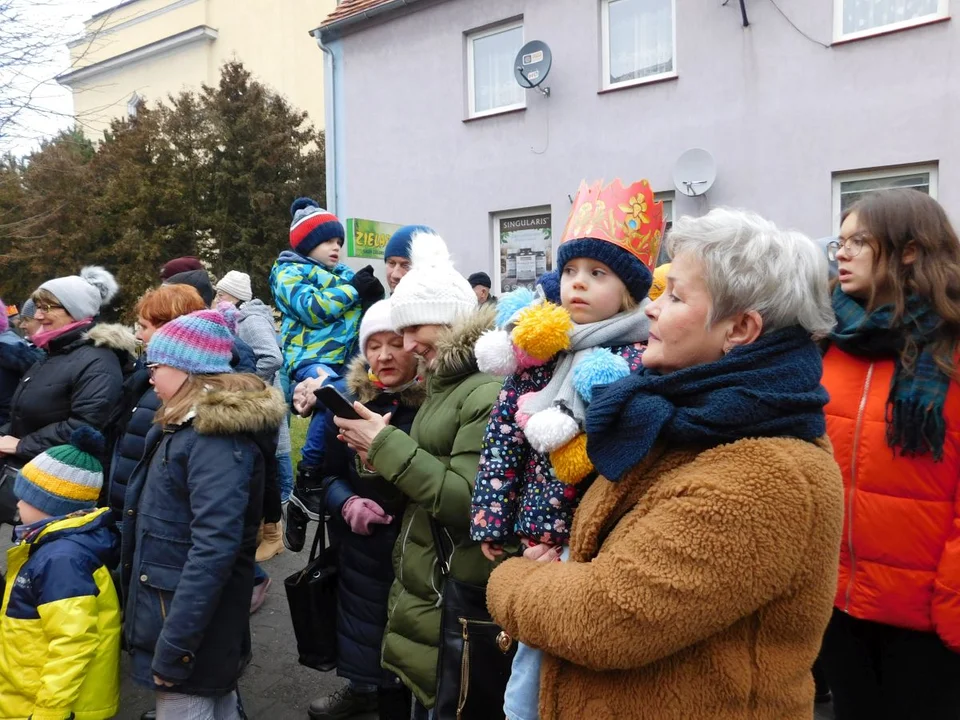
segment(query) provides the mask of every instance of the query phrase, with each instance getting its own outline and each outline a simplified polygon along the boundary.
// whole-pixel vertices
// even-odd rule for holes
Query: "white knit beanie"
[[[411,246],[411,268],[401,280],[391,297],[391,317],[394,329],[399,332],[408,327],[426,324],[451,325],[459,318],[476,311],[478,305],[476,295],[466,279],[455,269],[446,244],[440,236],[433,233],[419,232],[413,235]]]
[[[216,284],[216,290],[225,292],[243,302],[249,302],[252,298],[251,280],[249,275],[239,271],[231,270],[225,274],[223,278]]]
[[[391,318],[391,309],[390,298],[378,302],[371,306],[363,316],[359,330],[359,348],[361,354],[365,353],[367,340],[374,334],[389,331],[395,333]]]

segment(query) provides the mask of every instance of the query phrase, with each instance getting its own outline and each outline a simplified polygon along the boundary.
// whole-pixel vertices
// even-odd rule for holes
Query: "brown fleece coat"
[[[540,713],[542,719],[747,720],[809,720],[813,714],[813,687],[810,670],[831,612],[842,521],[842,482],[828,442],[815,444],[793,439],[748,439],[702,451],[655,451],[617,484],[600,477],[586,494],[574,518],[568,563],[538,563],[523,558],[508,560],[493,572],[488,587],[488,604],[495,619],[515,638],[545,651],[541,675]]]

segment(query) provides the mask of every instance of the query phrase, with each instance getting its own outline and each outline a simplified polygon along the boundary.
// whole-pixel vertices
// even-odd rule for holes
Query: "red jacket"
[[[934,462],[931,456],[903,457],[886,445],[886,404],[894,369],[894,360],[868,360],[852,356],[833,346],[825,355],[823,382],[832,399],[826,407],[827,429],[844,481],[845,513],[835,607],[857,618],[923,631],[935,631],[949,647],[960,651],[960,443],[960,387],[951,382],[944,409],[947,429],[942,462]]]

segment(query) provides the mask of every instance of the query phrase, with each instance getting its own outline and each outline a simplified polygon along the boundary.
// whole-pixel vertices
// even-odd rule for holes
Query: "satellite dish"
[[[548,97],[550,93],[549,87],[545,88],[540,87],[549,74],[552,64],[552,54],[548,45],[544,41],[535,40],[525,44],[518,53],[514,65],[514,72],[516,80],[523,89],[536,89]]]
[[[676,162],[674,170],[674,182],[677,190],[687,196],[692,197],[701,196],[711,189],[716,179],[716,164],[714,158],[708,151],[698,148],[693,148],[684,152]]]

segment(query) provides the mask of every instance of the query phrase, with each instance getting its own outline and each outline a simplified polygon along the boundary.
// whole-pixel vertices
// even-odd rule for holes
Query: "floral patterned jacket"
[[[520,371],[506,379],[490,418],[483,441],[478,474],[471,504],[471,538],[477,542],[488,541],[501,544],[512,539],[523,538],[539,543],[562,545],[568,542],[574,512],[589,484],[589,480],[573,485],[563,483],[556,477],[548,455],[534,450],[527,442],[523,432],[515,420],[518,398],[525,394],[543,389],[552,377],[555,364],[554,359],[544,365]],[[610,349],[626,359],[632,372],[639,368],[643,345],[628,345]]]

